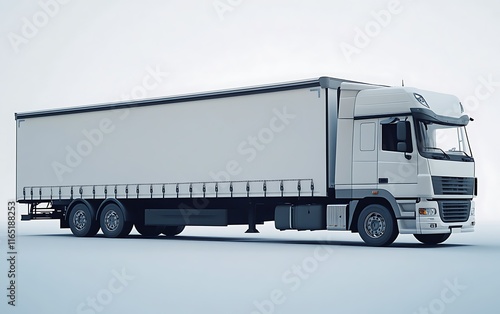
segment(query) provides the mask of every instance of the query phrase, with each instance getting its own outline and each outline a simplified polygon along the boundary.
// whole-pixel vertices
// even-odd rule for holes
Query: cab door
[[[391,191],[398,196],[405,196],[402,194],[414,195],[418,177],[418,154],[416,149],[413,122],[411,117],[403,116],[398,117],[380,118],[378,122],[378,128],[379,132],[378,141],[378,185],[380,189],[385,189]]]

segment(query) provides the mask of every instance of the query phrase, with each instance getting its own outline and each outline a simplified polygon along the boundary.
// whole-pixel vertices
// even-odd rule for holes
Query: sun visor
[[[467,126],[471,118],[467,115],[463,115],[458,118],[451,117],[438,115],[429,109],[421,108],[411,108],[412,115],[417,119],[451,126]]]

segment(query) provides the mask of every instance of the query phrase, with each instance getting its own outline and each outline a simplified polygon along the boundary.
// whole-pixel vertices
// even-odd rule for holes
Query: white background
[[[500,218],[496,200],[499,172],[496,130],[500,96],[500,43],[498,39],[500,4],[496,1],[400,1],[393,4],[388,1],[266,0],[128,1],[76,0],[50,7],[48,16],[37,1],[1,0],[0,8],[0,205],[15,197],[15,133],[14,112],[48,109],[117,101],[136,96],[147,98],[317,77],[323,75],[389,85],[404,85],[458,95],[469,114],[476,119],[468,128],[476,163],[480,195],[477,199],[477,234],[452,236],[450,243],[466,243],[470,245],[437,248],[421,250],[410,245],[400,249],[374,250],[356,246],[339,247],[344,259],[338,264],[331,258],[324,274],[341,273],[338,281],[333,277],[324,282],[312,282],[281,306],[275,312],[301,312],[309,301],[319,306],[317,312],[332,312],[338,299],[344,312],[348,312],[345,302],[359,304],[362,299],[387,304],[398,298],[393,313],[412,313],[437,298],[446,286],[443,282],[457,277],[468,283],[468,295],[447,306],[447,313],[470,312],[467,304],[483,296],[477,303],[483,310],[498,305],[493,296],[486,298],[496,287],[491,286],[494,273],[489,255],[498,251],[496,224]],[[174,250],[157,257],[169,261],[165,265],[157,261],[143,277],[137,269],[124,262],[132,253],[122,241],[73,242],[73,237],[59,244],[57,236],[19,238],[26,260],[18,265],[24,277],[20,313],[45,312],[38,306],[51,304],[50,313],[72,313],[81,301],[106,287],[112,270],[127,267],[136,274],[137,285],[130,283],[133,294],[116,296],[105,311],[113,313],[135,303],[134,311],[166,311],[173,299],[187,303],[185,313],[201,310],[196,300],[216,299],[219,304],[229,304],[221,312],[252,312],[252,301],[262,299],[280,282],[282,273],[311,254],[315,247],[289,243],[271,228],[265,228],[274,240],[270,243],[251,243],[259,248],[246,256],[246,246],[236,241],[215,241],[236,229],[208,229],[214,241],[194,242],[196,247],[186,246],[187,241],[174,242],[183,255]],[[208,256],[213,273],[200,261],[186,264],[195,268],[193,275],[185,277],[192,286],[176,290],[180,282],[161,281],[155,276],[167,267],[170,271],[191,258],[204,259]],[[346,274],[357,269],[352,261],[374,257],[393,277],[388,281],[378,275],[370,281],[370,263],[362,263],[363,271],[350,282]],[[19,230],[24,234],[69,233],[57,230],[57,224],[31,222],[19,224]],[[103,260],[104,269],[83,262],[75,269],[61,244],[71,247],[75,256],[97,262],[103,256],[117,256]],[[221,267],[215,255],[188,252],[212,246],[231,267]],[[153,239],[132,246],[145,252],[159,249]],[[331,299],[330,290],[345,285],[351,290],[340,290],[340,298]],[[245,270],[256,266],[265,270],[253,279]],[[226,2],[230,10],[218,12],[214,5]],[[152,68],[162,73],[154,80],[147,79]],[[6,215],[0,216],[3,247]],[[50,296],[27,304],[36,293]],[[395,255],[401,258],[395,267],[387,266]],[[150,260],[144,256],[136,261],[146,267]],[[408,294],[395,295],[401,287],[409,287]],[[371,309],[368,302],[365,307],[351,308],[352,312]],[[205,229],[199,228],[185,234],[204,234]],[[73,248],[85,242],[81,256]],[[307,239],[304,233],[295,233],[293,239]],[[272,260],[270,268],[264,266],[269,252]],[[460,268],[440,267],[454,264],[460,258]],[[484,282],[469,272],[477,269]],[[140,308],[138,299],[151,302]],[[184,312],[174,301],[174,312]],[[73,286],[81,287],[78,293],[70,293]],[[396,241],[415,243],[411,237]],[[145,78],[154,84],[143,87]],[[472,258],[481,252],[483,260]],[[322,273],[315,273],[316,279],[324,278]],[[341,234],[357,243],[357,238]],[[0,295],[1,307],[7,302]],[[7,269],[2,257],[1,269]],[[96,249],[87,243],[98,243]],[[196,277],[208,280],[197,282]]]

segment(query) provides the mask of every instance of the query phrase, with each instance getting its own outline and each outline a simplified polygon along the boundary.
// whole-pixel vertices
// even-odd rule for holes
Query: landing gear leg
[[[256,227],[256,206],[251,206],[248,210],[248,230],[244,233],[259,233],[259,232]]]

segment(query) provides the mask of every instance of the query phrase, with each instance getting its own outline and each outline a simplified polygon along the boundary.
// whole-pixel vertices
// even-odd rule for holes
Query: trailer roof
[[[366,84],[366,83],[359,82],[329,77],[320,77],[320,78],[290,82],[266,85],[233,89],[209,92],[156,98],[151,99],[135,100],[112,103],[101,104],[68,108],[19,113],[15,113],[15,120],[21,119],[38,117],[59,115],[108,110],[120,109],[144,106],[149,106],[192,101],[239,96],[273,92],[313,87],[319,87],[333,89],[339,88],[341,83],[348,82]]]

